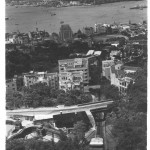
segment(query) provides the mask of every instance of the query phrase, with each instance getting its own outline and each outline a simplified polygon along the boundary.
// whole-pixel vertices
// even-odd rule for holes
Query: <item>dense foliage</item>
[[[45,84],[39,83],[34,85],[30,88],[24,87],[22,92],[17,92],[12,95],[7,95],[6,98],[7,107],[9,108],[13,108],[30,107],[35,107],[33,108],[40,107],[49,107],[56,106],[60,104],[64,104],[67,106],[79,104],[91,102],[92,100],[92,99],[91,95],[83,93],[82,91],[74,90],[65,92],[62,90],[57,90],[51,89],[47,86]]]
[[[85,53],[87,52],[89,48],[87,43],[78,41],[76,41],[72,43],[68,43],[66,47],[66,45],[59,44],[53,41],[49,41],[42,44],[38,44],[35,48],[34,46],[30,47],[24,47],[20,49],[22,50],[19,49],[14,45],[13,44],[11,48],[7,46],[6,49],[6,78],[11,78],[15,75],[17,74],[17,75],[21,74],[25,72],[29,72],[30,70],[39,71],[44,71],[57,72],[58,70],[57,65],[58,67],[58,60],[65,59],[69,58],[69,55],[73,53]]]
[[[115,108],[113,112],[112,113],[108,115],[108,120],[107,120],[113,127],[112,132],[116,139],[117,143],[117,148],[123,150],[146,150],[146,142],[147,138],[146,134],[147,126],[147,70],[146,65],[143,69],[135,74],[135,83],[130,85],[128,89],[127,95],[116,102]]]
[[[81,121],[79,122],[77,122],[74,126],[72,134],[68,137],[67,138],[66,134],[62,131],[60,135],[60,141],[57,143],[52,142],[54,141],[48,141],[46,142],[38,138],[34,139],[35,138],[27,140],[21,139],[17,139],[10,141],[6,141],[6,150],[40,150],[88,150],[88,147],[86,145],[86,140],[84,139],[85,129],[85,124]]]

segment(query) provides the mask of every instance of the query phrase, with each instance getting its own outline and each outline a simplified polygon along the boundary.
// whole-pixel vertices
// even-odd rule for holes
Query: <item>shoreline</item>
[[[5,4],[5,6],[9,7],[7,6],[12,7],[35,7],[50,8],[57,8],[72,7],[98,7],[102,5],[105,5],[119,3],[126,3],[133,2],[131,1],[117,1],[119,2],[115,1],[117,2],[111,2],[99,4],[94,4],[96,5],[92,4],[90,5],[86,4],[88,5],[83,4],[79,5],[71,5],[56,7],[50,6],[46,6],[38,5],[40,6],[36,5],[35,6],[33,5],[15,5]],[[135,2],[144,2],[145,3],[146,1],[146,7],[147,5],[147,0],[141,0],[137,1],[133,0],[134,3]]]
[[[114,3],[109,3],[101,5],[83,6],[72,6],[64,8],[65,7],[56,8],[58,7],[40,7],[24,6],[20,6],[16,9],[15,6],[10,6],[6,7],[6,15],[9,19],[6,23],[6,32],[14,32],[18,30],[21,31],[25,32],[34,30],[37,26],[40,30],[45,30],[49,32],[50,33],[54,32],[58,33],[60,28],[60,22],[64,21],[64,24],[69,24],[74,32],[75,32],[80,29],[81,30],[86,26],[92,26],[92,28],[95,23],[108,23],[108,24],[113,22],[120,23],[127,23],[130,19],[132,23],[138,23],[144,21],[142,20],[147,20],[147,14],[146,9],[141,10],[135,9],[131,10],[129,8],[138,4],[141,5],[146,3],[136,2],[118,2]],[[54,13],[57,15],[52,15]],[[122,7],[125,6],[125,8]]]

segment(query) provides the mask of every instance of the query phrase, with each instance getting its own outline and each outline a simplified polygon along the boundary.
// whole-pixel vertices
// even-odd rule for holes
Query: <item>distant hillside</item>
[[[93,2],[98,4],[107,3],[117,2],[130,1],[143,1],[141,0],[54,0],[57,1],[67,2],[74,1],[78,1],[82,3],[93,3]],[[53,0],[4,0],[7,2],[5,3],[18,2],[22,2],[33,3],[34,1],[34,3],[38,2],[47,1],[55,1]]]

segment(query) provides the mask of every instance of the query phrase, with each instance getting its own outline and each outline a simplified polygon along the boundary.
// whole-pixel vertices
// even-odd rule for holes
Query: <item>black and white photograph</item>
[[[148,61],[148,0],[5,0],[4,4],[5,8],[5,18],[4,44],[5,61],[4,65],[5,69],[5,92],[4,96],[5,106],[5,124],[6,130],[4,133],[6,150],[148,150],[147,142],[147,92],[148,82],[147,77]]]

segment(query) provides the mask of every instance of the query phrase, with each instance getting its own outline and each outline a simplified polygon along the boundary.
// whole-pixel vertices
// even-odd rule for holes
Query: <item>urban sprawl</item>
[[[120,2],[127,1],[132,1],[130,0],[78,0],[74,1],[70,0],[64,0],[66,1],[62,0],[6,0],[6,5],[14,6],[18,7],[16,6],[27,6],[40,7],[38,6],[47,7],[58,7],[56,8],[62,7],[77,6],[85,6],[98,5],[108,3]],[[141,8],[146,8],[146,6],[141,6]]]
[[[37,26],[33,32],[23,33],[19,31],[11,33],[6,33],[6,104],[7,114],[10,118],[7,121],[13,122],[16,118],[20,118],[17,121],[15,131],[7,137],[10,140],[21,138],[30,139],[39,136],[42,141],[53,139],[54,143],[65,140],[60,138],[62,135],[61,131],[67,134],[67,138],[75,135],[80,139],[78,143],[80,147],[84,148],[89,145],[94,147],[94,143],[100,143],[96,148],[113,149],[110,133],[112,123],[115,128],[119,123],[126,124],[118,117],[113,117],[116,112],[123,118],[128,118],[134,122],[135,129],[139,128],[138,123],[129,116],[131,111],[133,117],[135,113],[141,120],[145,118],[145,102],[140,101],[137,105],[129,100],[136,98],[143,90],[137,92],[134,88],[134,85],[138,90],[138,85],[142,90],[144,83],[142,74],[144,70],[147,60],[147,22],[133,23],[130,19],[128,23],[117,23],[107,24],[97,23],[91,27],[86,27],[74,33],[69,25],[62,22],[59,33],[50,33],[39,30]],[[38,129],[38,135],[32,132],[32,136],[27,130],[29,127],[33,129]],[[124,149],[130,149],[134,150],[134,141],[131,145],[125,144]],[[112,109],[117,106],[117,112],[115,108],[111,113],[106,116],[106,112],[109,108],[110,105]],[[143,126],[140,133],[140,135],[134,135],[139,138],[143,138]],[[79,128],[86,123],[86,128],[85,132]],[[132,133],[133,128],[128,128],[126,134]],[[127,125],[121,125],[120,130],[127,128]],[[96,112],[100,112],[100,119],[95,115]],[[72,118],[76,123],[81,122],[76,126],[73,125]],[[119,129],[114,131],[121,137]],[[114,118],[120,120],[115,122],[109,118]],[[115,142],[115,148],[117,144],[121,146],[124,144]],[[106,125],[106,118],[111,122]],[[97,139],[90,140],[96,136],[99,135]],[[61,147],[56,144],[56,148]],[[127,114],[124,112],[130,110]],[[140,84],[136,83],[140,80]],[[115,104],[112,106],[113,100]],[[86,121],[90,120],[90,124]],[[142,77],[137,79],[137,76]],[[65,144],[62,141],[61,145]],[[19,123],[20,119],[22,124]],[[121,138],[116,140],[121,140]]]

